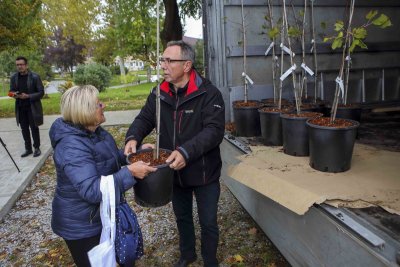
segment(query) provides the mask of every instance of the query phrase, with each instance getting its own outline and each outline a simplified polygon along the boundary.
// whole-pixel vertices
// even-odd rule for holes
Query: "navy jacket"
[[[176,93],[169,83],[164,81],[160,86],[161,101],[160,146],[161,148],[173,150],[177,149],[184,157],[186,161],[186,167],[179,171],[175,172],[175,177],[174,182],[182,187],[203,185],[208,184],[219,179],[221,172],[222,163],[219,146],[223,139],[224,133],[225,115],[224,102],[220,91],[206,79],[201,77],[194,69],[190,74],[190,79],[186,88],[182,88]],[[154,88],[148,97],[145,105],[130,127],[126,137],[126,142],[133,139],[137,141],[139,146],[142,141],[156,126],[156,94]]]
[[[39,126],[43,124],[43,112],[42,108],[41,99],[44,94],[44,87],[39,75],[33,72],[29,71],[28,74],[27,87],[28,85],[28,93],[30,96],[29,101],[30,99],[30,104],[34,121],[36,126]],[[10,91],[14,92],[19,91],[18,82],[18,77],[19,73],[17,72],[11,76],[10,83]],[[20,121],[19,114],[19,108],[18,110],[20,99],[16,99],[15,106],[15,110],[16,116],[17,124],[18,126]]]
[[[54,152],[53,156],[57,173],[57,184],[52,206],[52,228],[55,233],[67,240],[73,240],[91,237],[101,233],[102,226],[99,211],[99,206],[102,196],[100,189],[100,180],[102,175],[107,175],[114,174],[115,186],[119,186],[121,190],[125,191],[132,187],[136,181],[127,168],[119,168],[127,163],[123,152],[118,149],[112,136],[102,128],[98,127],[94,133],[65,122],[61,117],[52,124],[49,134]]]

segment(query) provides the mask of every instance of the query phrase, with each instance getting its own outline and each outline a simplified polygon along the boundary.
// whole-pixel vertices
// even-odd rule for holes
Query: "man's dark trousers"
[[[32,145],[30,133],[29,127],[31,129],[33,141],[33,147],[35,148],[39,148],[40,146],[40,135],[38,126],[35,125],[32,113],[31,108],[30,106],[22,106],[24,107],[19,107],[19,120],[20,126],[22,130],[22,134],[25,142],[25,149],[28,151],[32,151]]]
[[[195,195],[201,229],[201,252],[205,266],[218,266],[218,262],[216,258],[219,237],[219,233],[217,221],[217,214],[218,202],[220,194],[220,185],[219,180],[215,182],[202,186],[189,187],[185,188],[175,185],[173,189],[173,208],[176,216],[180,239],[180,246],[181,258],[186,259],[193,259],[195,256],[195,235],[192,212],[193,208],[193,191]]]

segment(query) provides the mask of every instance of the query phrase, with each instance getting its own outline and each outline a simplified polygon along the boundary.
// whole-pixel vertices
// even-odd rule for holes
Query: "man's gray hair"
[[[182,59],[188,60],[192,62],[193,66],[195,62],[195,52],[193,48],[188,44],[181,40],[179,41],[171,41],[167,43],[167,47],[175,46],[179,46],[181,49],[181,55]]]

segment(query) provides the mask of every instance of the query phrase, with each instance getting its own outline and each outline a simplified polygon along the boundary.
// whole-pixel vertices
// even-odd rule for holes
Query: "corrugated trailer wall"
[[[349,86],[348,103],[359,102],[365,104],[372,103],[376,105],[382,105],[395,102],[400,100],[400,1],[394,0],[356,0],[356,4],[353,25],[358,26],[365,22],[365,15],[371,10],[375,9],[389,16],[394,26],[384,29],[369,27],[366,42],[368,50],[357,49],[351,56],[352,62]],[[226,117],[228,122],[233,119],[231,108],[232,101],[244,99],[244,90],[242,74],[243,70],[243,36],[240,0],[203,0],[203,19],[205,27],[204,37],[206,45],[207,75],[216,86],[222,91],[226,104]],[[267,36],[265,26],[270,27],[265,18],[268,12],[267,0],[243,0],[247,40],[247,73],[255,83],[249,87],[249,99],[259,100],[265,98],[273,97],[271,55],[265,56],[266,51],[271,42]],[[341,57],[341,49],[332,51],[329,43],[323,43],[323,37],[334,34],[333,25],[338,20],[346,20],[347,6],[350,1],[340,0],[315,0],[314,5],[316,40],[318,56],[318,77],[317,96],[328,101],[332,100]],[[313,56],[311,52],[311,18],[310,1],[307,1],[306,56],[306,64],[314,70]],[[300,19],[299,11],[304,10],[304,0],[287,0],[287,7],[289,24],[293,24],[294,13]],[[292,80],[289,78],[284,81],[283,97],[293,99]],[[295,41],[292,48],[296,55],[295,60],[299,72],[301,63],[301,45],[299,41]],[[282,1],[272,1],[275,22],[282,17]],[[308,76],[307,96],[314,96],[314,78]],[[285,54],[284,63],[285,70],[290,67],[290,57]],[[278,55],[280,54],[279,39],[274,46]],[[326,25],[325,30],[322,24]]]

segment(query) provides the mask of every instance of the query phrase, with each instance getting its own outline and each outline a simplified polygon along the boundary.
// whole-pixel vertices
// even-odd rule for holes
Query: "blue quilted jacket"
[[[94,133],[65,122],[61,117],[52,124],[49,134],[54,152],[53,156],[57,173],[57,184],[52,205],[52,228],[55,233],[67,240],[73,240],[91,237],[101,233],[102,226],[99,211],[99,206],[102,196],[100,189],[100,180],[102,175],[114,175],[115,186],[119,186],[120,189],[125,191],[132,187],[136,181],[127,168],[120,166],[127,164],[122,151],[118,149],[113,138],[107,131],[99,126]]]

